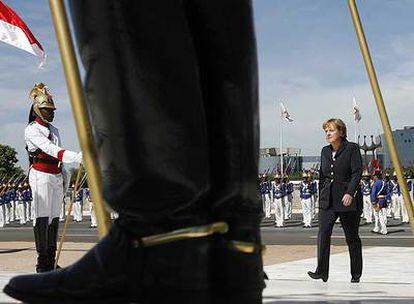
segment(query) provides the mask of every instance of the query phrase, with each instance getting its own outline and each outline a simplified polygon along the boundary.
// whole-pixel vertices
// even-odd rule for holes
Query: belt
[[[34,157],[33,160],[34,163],[41,163],[57,165],[59,164],[59,161],[54,159],[50,159],[40,158]]]

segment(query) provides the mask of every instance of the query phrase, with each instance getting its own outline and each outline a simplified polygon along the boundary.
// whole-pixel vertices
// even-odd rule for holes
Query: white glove
[[[81,164],[82,162],[82,152],[78,152],[78,153],[72,151],[66,150],[65,150],[62,157],[62,162],[65,163],[71,163],[75,162]]]

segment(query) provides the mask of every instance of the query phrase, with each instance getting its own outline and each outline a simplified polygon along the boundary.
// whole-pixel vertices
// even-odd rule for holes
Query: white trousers
[[[26,218],[26,222],[29,222],[31,219],[31,205],[32,205],[31,201],[25,201],[24,204]]]
[[[10,221],[12,221],[12,222],[16,220],[17,220],[17,203],[16,201],[12,201],[11,204],[11,216]]]
[[[402,222],[405,223],[409,223],[409,218],[407,209],[405,203],[404,199],[401,197],[400,201],[401,203]]]
[[[59,217],[61,209],[61,204],[63,197],[63,179],[62,174],[50,174],[38,171],[35,169],[31,168],[29,175],[29,183],[32,190],[33,200],[32,204],[33,216],[33,227],[36,223],[36,218],[43,217],[49,217],[49,224],[51,224],[52,219]]]
[[[387,210],[386,208],[382,208],[377,211],[374,209],[374,213],[375,223],[374,230],[375,232],[379,232],[383,234],[387,234],[387,226],[386,228],[387,220]]]
[[[302,197],[301,202],[303,213],[303,224],[306,226],[311,226],[312,216],[312,198],[304,199]]]
[[[59,216],[59,220],[62,221],[65,219],[66,207],[65,197],[62,201],[62,206],[61,211]]]
[[[392,194],[391,199],[391,211],[395,219],[400,219],[401,217],[401,202],[402,204],[401,196],[397,194]]]
[[[363,216],[365,219],[367,224],[368,223],[372,223],[373,219],[373,209],[370,197],[370,195],[363,195]]]
[[[0,205],[0,227],[4,227],[5,223],[6,223],[5,219],[6,213],[5,215],[6,211],[5,204],[1,204],[3,205]]]
[[[8,203],[4,205],[6,210],[4,211],[6,212],[5,221],[6,224],[9,224],[11,220],[11,203]]]
[[[268,194],[264,194],[264,205],[265,211],[264,209],[265,215],[265,217],[268,218],[271,216],[271,202],[270,193],[266,193]]]
[[[273,200],[273,204],[275,216],[275,222],[276,226],[281,227],[284,225],[284,207],[283,198],[276,198]]]
[[[312,213],[311,211],[312,219],[316,218],[316,214],[318,214],[318,206],[319,208],[318,200],[318,196],[317,194],[313,194],[311,198],[311,207]]]
[[[291,218],[292,214],[292,210],[293,194],[288,194],[284,199],[285,204],[284,209],[284,219],[287,220]]]
[[[20,221],[20,224],[26,224],[25,204],[25,202],[23,201],[18,201],[17,204],[17,214]]]
[[[89,203],[90,207],[90,211],[91,223],[91,227],[97,227],[97,221],[96,217],[95,206],[93,202],[91,202]]]
[[[73,209],[74,211],[73,216],[75,221],[82,221],[82,202],[80,201],[75,201],[73,205]]]

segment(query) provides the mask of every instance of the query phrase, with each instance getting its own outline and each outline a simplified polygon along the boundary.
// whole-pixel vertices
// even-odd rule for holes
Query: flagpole
[[[355,124],[354,133],[354,141],[356,144],[357,140],[357,126],[358,122],[354,119],[354,126]]]
[[[284,171],[283,164],[283,129],[282,131],[283,125],[283,116],[280,110],[280,106],[279,104],[280,118],[280,137],[279,135],[280,143],[280,159],[281,173],[282,178],[283,176]]]

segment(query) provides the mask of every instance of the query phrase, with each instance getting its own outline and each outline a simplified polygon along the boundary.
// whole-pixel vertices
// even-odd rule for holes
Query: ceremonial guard
[[[391,191],[390,193],[390,199],[387,204],[386,210],[387,218],[392,218],[393,216],[393,212],[391,202]],[[388,189],[390,192],[391,186],[391,178],[389,172],[385,172],[385,175],[383,180],[387,183]]]
[[[311,216],[313,220],[315,218],[317,213],[318,213],[318,207],[319,207],[317,203],[318,203],[318,183],[316,179],[314,179],[314,173],[310,172],[308,174],[309,178],[309,182],[311,185],[311,195],[312,193],[311,200]]]
[[[5,211],[5,224],[9,224],[11,219],[11,197],[12,195],[11,184],[7,184],[4,197]]]
[[[78,189],[77,193],[75,193],[74,210],[73,216],[73,220],[77,222],[81,222],[83,217],[82,213],[83,197],[84,199],[83,193],[83,189]]]
[[[409,222],[409,218],[408,213],[405,202],[403,197],[401,197],[401,204],[402,222],[404,224],[408,224]],[[405,175],[407,183],[407,188],[412,199],[413,199],[413,186],[412,181],[408,178],[410,178],[408,174]]]
[[[377,169],[373,174],[374,178],[374,182],[371,191],[371,202],[373,205],[374,211],[375,225],[373,231],[375,233],[380,233],[386,236],[387,232],[387,207],[391,198],[389,188],[389,184],[382,178],[382,174],[381,170]]]
[[[23,185],[21,184],[19,184],[16,193],[17,212],[18,218],[20,222],[21,225],[25,225],[26,223],[25,205],[23,189]]]
[[[7,198],[7,219],[6,223],[8,224],[12,222],[14,222],[15,218],[14,211],[15,213],[15,207],[14,209],[15,203],[16,192],[15,189],[15,185],[14,183],[8,185]]]
[[[401,219],[401,215],[402,199],[400,187],[397,176],[396,171],[395,173],[394,171],[392,180],[390,180],[389,185],[389,190],[391,194],[391,202],[390,206],[391,212],[394,218],[394,219],[399,220]]]
[[[303,172],[302,176],[302,180],[300,186],[300,194],[301,202],[303,213],[303,227],[306,228],[311,228],[312,214],[311,203],[312,205],[312,184],[309,180],[310,175],[305,172]]]
[[[18,219],[17,206],[17,199],[18,201],[17,194],[17,190],[18,186],[15,182],[12,184],[12,188],[11,205],[11,220],[9,221],[13,222],[17,220]]]
[[[91,192],[89,188],[85,188],[85,196],[88,202],[89,202],[90,214],[91,223],[90,228],[96,228],[97,226],[97,222],[95,208],[94,201],[93,203]]]
[[[260,189],[261,194],[264,206],[264,213],[266,218],[270,218],[271,214],[271,209],[272,201],[271,196],[272,186],[271,188],[272,182],[269,180],[267,180],[267,175],[263,173],[262,181]]]
[[[74,152],[61,148],[61,142],[58,130],[55,126],[51,124],[54,118],[55,105],[51,95],[46,85],[41,83],[34,86],[29,95],[33,103],[29,116],[29,123],[25,130],[25,139],[31,167],[29,173],[29,183],[33,193],[34,215],[34,219],[33,223],[36,249],[38,255],[36,269],[37,273],[52,270],[55,262],[56,244],[58,231],[59,217],[64,190],[68,182],[68,177],[63,165],[63,163],[80,163],[82,159],[82,154]]]
[[[371,189],[372,187],[370,175],[367,170],[364,170],[362,177],[361,184],[361,189],[363,196],[363,216],[365,219],[365,223],[370,224],[372,223],[373,216],[373,212],[371,200]]]
[[[4,227],[5,223],[5,211],[4,198],[5,194],[4,194],[3,190],[5,187],[5,185],[4,184],[0,184],[0,228]]]
[[[284,206],[283,199],[285,195],[286,191],[284,183],[283,183],[280,175],[276,173],[274,180],[272,184],[273,200],[273,205],[275,216],[275,227],[280,228],[284,227]]]
[[[67,192],[69,191],[64,191],[64,194],[63,199],[61,205],[62,203],[61,211],[59,217],[59,221],[62,222],[65,220],[66,208],[66,202],[68,198],[67,197]]]
[[[23,185],[23,196],[25,211],[26,218],[26,222],[28,222],[32,220],[31,208],[32,202],[31,204],[32,199],[31,192],[29,185],[26,181]]]
[[[287,220],[291,219],[292,215],[293,194],[294,190],[293,183],[289,180],[289,176],[286,174],[285,173],[283,180],[284,185],[285,183],[286,192],[286,196],[284,201],[285,205],[284,212],[284,219]]]

